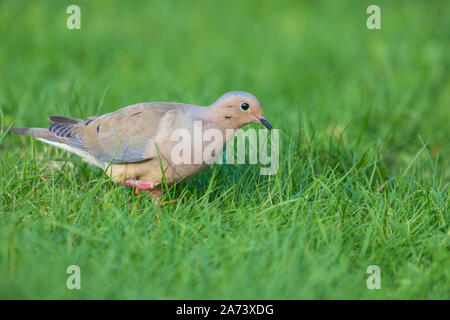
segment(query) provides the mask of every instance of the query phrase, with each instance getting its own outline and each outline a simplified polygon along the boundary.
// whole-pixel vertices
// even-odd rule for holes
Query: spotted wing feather
[[[177,104],[155,103],[143,103],[124,108],[115,112],[96,117],[89,121],[83,121],[77,124],[75,128],[70,132],[70,143],[76,144],[74,137],[79,137],[81,144],[90,155],[96,158],[99,162],[106,163],[111,162],[115,164],[141,162],[153,158],[157,156],[154,145],[156,142],[160,126],[172,122],[176,116],[176,110],[180,108]],[[65,133],[64,129],[61,130]]]

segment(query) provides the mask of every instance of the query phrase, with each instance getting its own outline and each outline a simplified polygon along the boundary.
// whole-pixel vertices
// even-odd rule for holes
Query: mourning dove
[[[180,103],[150,102],[135,104],[104,115],[90,117],[84,120],[52,115],[49,119],[52,123],[48,128],[12,128],[11,132],[36,138],[36,139],[80,156],[84,161],[97,166],[106,171],[113,181],[136,187],[136,191],[158,189],[164,177],[168,184],[187,179],[197,174],[207,167],[211,161],[194,162],[194,153],[186,154],[190,161],[175,163],[172,158],[173,149],[180,144],[172,136],[176,130],[194,138],[183,145],[183,147],[199,147],[201,152],[207,147],[203,137],[195,137],[195,126],[199,124],[202,133],[209,129],[215,129],[222,134],[224,140],[216,141],[222,151],[228,141],[233,137],[236,130],[252,122],[261,123],[271,131],[272,125],[265,119],[258,99],[250,93],[239,91],[233,91],[225,94],[208,107]],[[187,151],[183,149],[181,154]]]

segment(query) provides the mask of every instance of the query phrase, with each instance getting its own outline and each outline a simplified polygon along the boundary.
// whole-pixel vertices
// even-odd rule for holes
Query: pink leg
[[[145,182],[137,180],[131,179],[127,179],[124,184],[128,186],[132,186],[135,187],[135,194],[138,194],[140,190],[144,190],[148,191],[154,188],[154,184],[153,183]],[[151,191],[152,193],[154,192],[152,191]]]

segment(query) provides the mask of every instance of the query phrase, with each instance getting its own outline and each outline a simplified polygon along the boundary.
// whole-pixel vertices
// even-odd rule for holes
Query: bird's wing
[[[71,146],[88,153],[100,162],[111,162],[117,164],[139,162],[157,157],[155,142],[161,127],[169,128],[179,114],[183,112],[180,104],[170,103],[143,103],[124,108],[114,112],[96,117],[91,117],[86,120],[75,123],[69,121],[52,124],[49,129],[58,139]]]

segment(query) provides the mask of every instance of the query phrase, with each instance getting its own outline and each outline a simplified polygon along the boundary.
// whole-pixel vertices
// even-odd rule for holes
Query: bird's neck
[[[219,109],[216,106],[212,105],[213,106],[203,107],[199,107],[195,109],[193,113],[193,117],[192,117],[194,121],[202,121],[202,123],[204,128],[220,128],[220,124],[218,114]]]
[[[195,121],[201,121],[203,130],[213,129],[218,130],[222,133],[223,143],[227,143],[237,132],[237,128],[231,128],[228,126],[226,121],[223,121],[223,117],[220,106],[212,105],[208,107],[199,107],[194,110],[192,114],[192,119]]]

